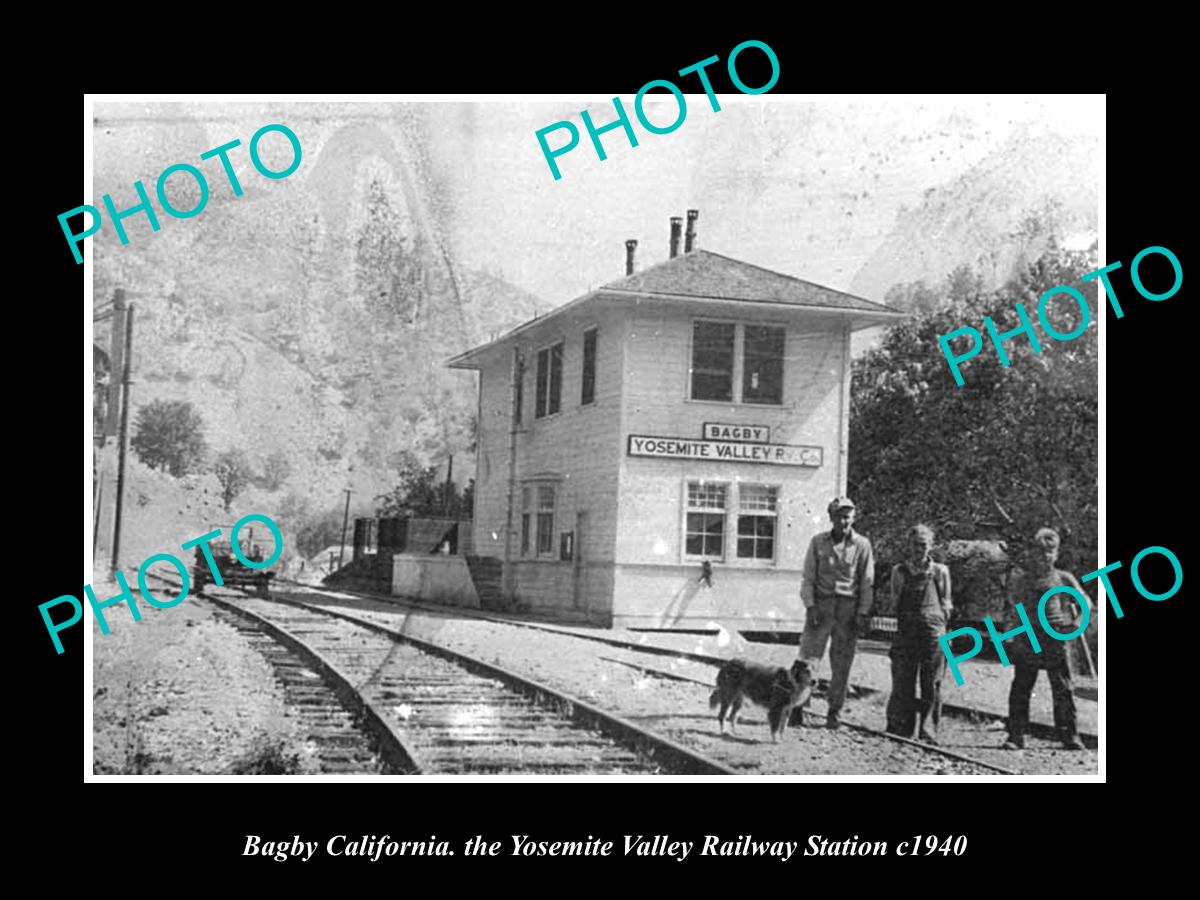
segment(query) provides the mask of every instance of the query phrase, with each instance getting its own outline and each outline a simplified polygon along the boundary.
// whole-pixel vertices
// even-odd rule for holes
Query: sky
[[[688,95],[684,122],[671,134],[652,135],[636,121],[632,97],[624,96],[639,144],[632,148],[621,128],[601,136],[609,158],[599,161],[580,119],[585,107],[599,127],[617,116],[611,98],[524,98],[499,102],[345,103],[332,102],[106,103],[97,106],[95,193],[131,194],[132,179],[150,181],[172,162],[198,162],[199,153],[238,136],[244,143],[263,124],[282,121],[300,136],[307,162],[290,178],[267,185],[272,191],[302,186],[326,146],[340,133],[337,154],[354,147],[353,174],[321,190],[361,191],[364,171],[383,171],[411,208],[410,218],[433,223],[458,264],[488,271],[557,305],[624,275],[625,239],[638,239],[638,269],[668,258],[669,217],[699,208],[698,246],[843,290],[892,228],[902,207],[918,206],[925,191],[954,180],[1016,136],[1103,134],[1103,97],[798,98],[779,95],[718,95],[721,111],[713,111],[705,94]],[[557,160],[564,177],[555,181],[537,143],[536,131],[566,119],[580,129],[580,145]],[[675,98],[663,93],[645,108],[650,121],[666,124],[678,115]],[[555,147],[566,137],[560,130],[548,138]],[[244,158],[238,168],[256,178]]]

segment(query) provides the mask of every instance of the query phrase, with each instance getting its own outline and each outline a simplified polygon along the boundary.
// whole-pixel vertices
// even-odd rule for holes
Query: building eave
[[[579,306],[607,291],[596,290],[588,293],[552,310],[544,315],[538,316],[519,325],[495,339],[459,354],[445,363],[446,368],[473,370],[480,368],[479,361],[481,356],[491,350],[509,341],[538,324],[546,322]]]

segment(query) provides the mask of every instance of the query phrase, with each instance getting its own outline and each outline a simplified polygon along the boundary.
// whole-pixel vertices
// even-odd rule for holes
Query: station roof
[[[605,285],[542,316],[526,322],[501,337],[454,357],[446,364],[453,368],[476,368],[479,353],[507,341],[526,329],[600,296],[636,298],[647,297],[668,301],[717,301],[800,309],[848,317],[853,330],[886,324],[901,318],[906,314],[886,305],[705,250],[697,250],[675,257]]]

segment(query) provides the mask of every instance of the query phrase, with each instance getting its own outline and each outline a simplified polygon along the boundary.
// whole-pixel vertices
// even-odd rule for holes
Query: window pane
[[[784,350],[784,329],[780,327],[762,326],[744,326],[744,361],[742,398],[744,402],[767,403],[782,403],[783,364]]]
[[[547,387],[549,371],[549,350],[543,350],[538,353],[537,360],[537,375],[535,405],[535,417],[539,418],[546,415],[547,403]]]
[[[696,321],[694,325],[692,352],[692,376],[691,395],[693,399],[732,401],[734,349],[734,324]]]
[[[720,513],[688,513],[687,520],[686,551],[690,555],[722,556],[723,548],[724,515]]]
[[[539,513],[537,516],[537,528],[538,532],[537,537],[539,554],[553,552],[553,521],[554,517],[552,513]]]
[[[688,482],[688,507],[692,508],[725,509],[726,503],[726,493],[727,485],[722,483]]]
[[[774,559],[774,537],[776,520],[774,516],[739,516],[737,529],[738,533],[737,552],[738,558],[753,558],[770,560]]]
[[[595,398],[595,373],[597,332],[594,328],[584,333],[583,352],[583,365],[581,399],[581,404],[588,404],[593,402]]]
[[[529,487],[523,487],[521,490],[521,509],[526,511],[530,509],[531,503],[531,496],[532,492]]]
[[[523,408],[523,387],[525,368],[523,359],[521,359],[514,368],[514,379],[515,383],[514,398],[514,419],[515,423],[520,424],[522,420]]]
[[[562,371],[563,359],[563,344],[559,343],[550,349],[549,399],[548,404],[548,414],[556,413],[560,410],[561,404]]]
[[[765,511],[772,512],[776,511],[777,495],[777,487],[769,486],[742,484],[739,489],[739,497],[740,509],[744,511]]]
[[[528,555],[530,544],[530,515],[526,513],[521,515],[521,555]]]
[[[541,510],[554,510],[555,490],[554,486],[543,486],[538,486],[538,508]]]

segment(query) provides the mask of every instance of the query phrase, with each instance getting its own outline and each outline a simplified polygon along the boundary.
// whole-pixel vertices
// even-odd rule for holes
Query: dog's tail
[[[719,688],[711,693],[709,701],[710,708],[716,708],[721,703],[721,692]]]

